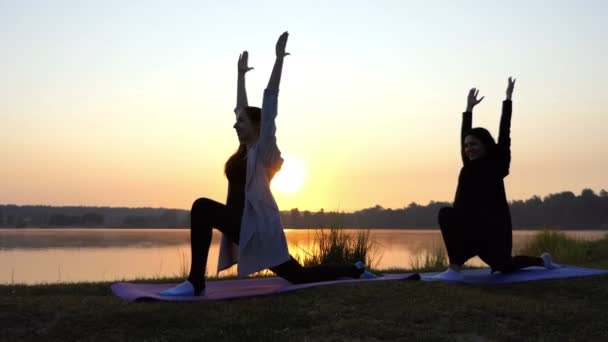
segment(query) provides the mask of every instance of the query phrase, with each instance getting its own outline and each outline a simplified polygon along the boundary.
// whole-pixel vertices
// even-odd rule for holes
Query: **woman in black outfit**
[[[461,131],[461,151],[463,166],[460,173],[453,207],[446,207],[441,209],[438,216],[439,223],[449,259],[449,269],[436,276],[440,279],[456,281],[462,280],[460,269],[468,259],[478,256],[491,267],[492,272],[498,271],[506,273],[530,266],[543,266],[549,268],[557,267],[546,252],[541,257],[519,256],[512,257],[512,228],[510,211],[506,196],[503,179],[508,175],[511,157],[510,146],[510,128],[512,109],[511,99],[514,88],[515,80],[509,77],[506,99],[503,103],[498,142],[496,144],[490,133],[484,128],[472,128],[472,109],[482,101],[484,97],[478,98],[478,89],[472,88],[468,95],[467,108],[463,115]]]
[[[349,266],[327,266],[303,267],[294,258],[289,255],[277,205],[270,191],[270,182],[274,175],[281,167],[283,160],[276,144],[275,127],[278,93],[284,57],[288,55],[285,51],[288,35],[287,31],[279,37],[276,46],[276,59],[264,97],[262,108],[248,106],[245,85],[245,73],[253,69],[248,66],[248,54],[246,50],[239,58],[238,67],[236,122],[234,126],[240,142],[239,148],[228,160],[225,165],[225,174],[228,180],[228,193],[226,205],[206,198],[199,198],[193,204],[191,212],[191,269],[187,281],[160,293],[165,296],[205,296],[205,272],[213,228],[220,230],[223,234],[218,265],[218,272],[229,267],[238,261],[238,275],[243,276],[268,268],[279,276],[295,284],[333,280],[345,277],[355,278],[376,276],[366,271],[362,262]]]

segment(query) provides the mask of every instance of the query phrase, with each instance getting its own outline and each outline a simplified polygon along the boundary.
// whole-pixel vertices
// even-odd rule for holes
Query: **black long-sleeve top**
[[[504,186],[503,178],[508,175],[511,157],[510,148],[510,128],[512,109],[512,104],[511,100],[504,100],[502,107],[502,111],[498,141],[496,147],[487,151],[486,155],[475,160],[469,160],[464,153],[464,140],[472,125],[472,112],[464,112],[461,131],[461,149],[463,165],[459,175],[457,191],[455,196],[454,207],[463,211],[468,218],[486,223],[503,221],[511,228],[511,222],[509,209]]]
[[[232,160],[226,170],[226,174],[228,181],[227,207],[240,215],[242,215],[244,209],[245,197],[246,173],[247,159],[237,158]]]

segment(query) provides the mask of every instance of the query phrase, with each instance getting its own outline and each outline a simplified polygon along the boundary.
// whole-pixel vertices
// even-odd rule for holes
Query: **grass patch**
[[[422,254],[418,253],[412,259],[410,263],[410,267],[412,271],[418,272],[441,271],[445,270],[448,266],[448,259],[446,251],[440,247],[435,247],[433,250]]]
[[[603,267],[608,261],[608,232],[602,239],[589,241],[576,239],[568,236],[563,232],[547,230],[535,234],[529,242],[515,254],[536,256],[546,252],[551,253],[555,262],[565,264],[585,264],[597,267]],[[437,247],[432,250],[424,253],[419,253],[412,258],[409,270],[399,270],[404,271],[427,272],[445,270],[449,264],[445,248]],[[465,264],[466,269],[472,267]]]
[[[328,230],[321,230],[317,231],[313,246],[311,250],[305,252],[303,259],[299,261],[305,266],[311,266],[324,264],[341,265],[349,264],[351,265],[358,261],[363,261],[367,268],[372,269],[378,265],[382,256],[378,257],[378,244],[370,238],[370,230],[359,231],[355,234],[350,234],[339,228],[332,228]]]
[[[128,303],[112,295],[109,282],[80,284],[26,285],[0,285],[0,335],[3,341],[41,340],[50,341],[80,340],[97,341],[147,340],[156,341],[191,340],[234,341],[248,340],[257,341],[359,341],[398,340],[431,341],[443,340],[472,341],[543,340],[547,341],[586,340],[608,340],[608,300],[608,276],[547,281],[497,286],[473,286],[439,283],[407,282],[371,282],[314,288],[292,293],[265,297],[217,302],[203,302],[194,304],[153,302],[143,303]],[[570,251],[583,246],[585,261],[577,265],[608,268],[608,238],[590,242],[574,240],[546,232],[531,241],[526,250],[530,255],[548,251],[562,259],[569,255],[579,258],[579,253]],[[420,269],[445,267],[445,251],[437,249],[420,259],[417,265]],[[343,241],[343,237],[334,237],[334,241]]]
[[[567,236],[561,232],[547,230],[537,234],[520,250],[518,254],[529,255],[539,255],[544,252],[548,252],[552,255],[554,260],[559,263],[572,264],[576,264],[596,262],[608,259],[608,234],[601,239],[593,241],[586,241],[573,238]]]
[[[323,287],[275,296],[218,302],[186,303],[128,303],[112,295],[108,283],[19,286],[0,286],[0,335],[3,341],[28,340],[62,341],[69,340],[108,341],[139,340],[166,341],[172,340],[255,341],[299,341],[458,340],[462,341],[541,340],[553,341],[572,340],[605,340],[608,336],[608,317],[604,314],[608,308],[608,302],[602,299],[608,297],[608,276],[580,279],[562,280],[503,286],[467,286],[437,283],[401,282],[365,283]]]

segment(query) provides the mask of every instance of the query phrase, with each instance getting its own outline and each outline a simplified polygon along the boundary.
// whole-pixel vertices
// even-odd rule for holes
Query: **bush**
[[[555,261],[559,263],[567,263],[572,264],[583,263],[590,260],[591,252],[591,242],[581,241],[567,236],[561,232],[546,230],[535,235],[532,239],[518,254],[536,256],[546,252],[550,253]]]
[[[376,260],[375,256],[377,243],[370,240],[370,230],[360,231],[353,235],[339,228],[332,228],[328,230],[319,230],[316,234],[315,243],[311,251],[305,251],[304,259],[300,261],[306,266],[311,266],[324,264],[341,265],[351,265],[358,261],[363,261],[368,268],[373,268],[379,263],[380,257]]]

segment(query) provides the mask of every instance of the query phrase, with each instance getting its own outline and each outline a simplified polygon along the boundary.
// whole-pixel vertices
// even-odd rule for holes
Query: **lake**
[[[31,284],[42,283],[126,280],[140,278],[179,276],[190,266],[189,229],[0,229],[0,284],[21,283]],[[374,258],[378,268],[406,268],[430,252],[443,247],[440,230],[375,229],[370,231],[371,238],[375,243]],[[311,249],[319,230],[312,229],[285,229],[291,254],[298,258]],[[212,246],[209,254],[208,273],[214,275],[216,270],[220,233],[214,230]],[[606,231],[563,231],[568,235],[579,239],[590,240],[599,239],[605,235]],[[514,252],[524,245],[537,231],[514,231]],[[468,263],[474,265],[484,265],[479,259],[473,259]],[[225,274],[236,274],[234,268]],[[355,234],[357,230],[348,229],[347,232]]]

